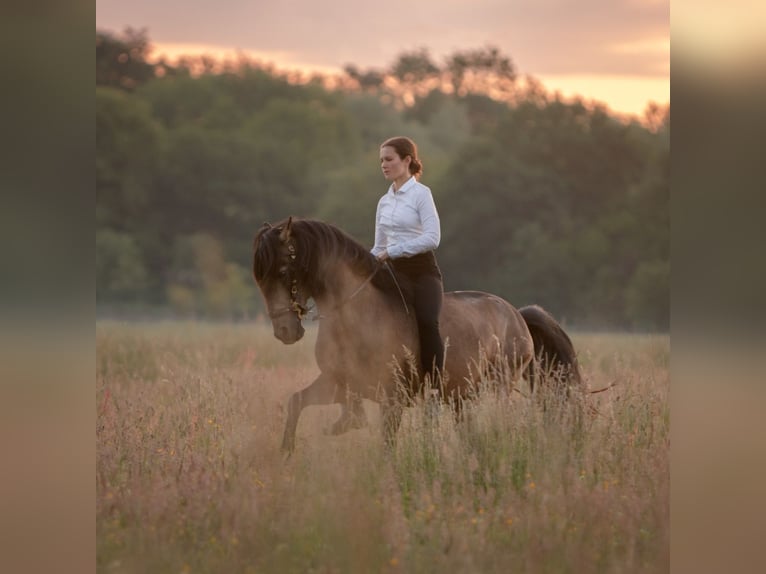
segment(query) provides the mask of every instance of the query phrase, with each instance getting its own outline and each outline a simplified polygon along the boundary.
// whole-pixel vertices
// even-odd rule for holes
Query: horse
[[[253,241],[253,276],[263,296],[276,339],[289,346],[304,336],[303,320],[309,318],[309,300],[313,300],[319,322],[314,354],[321,373],[314,381],[289,398],[282,448],[288,455],[293,452],[299,415],[306,406],[341,403],[341,417],[330,427],[333,435],[366,425],[362,398],[380,403],[384,434],[388,443],[393,441],[401,420],[402,410],[424,386],[420,367],[417,329],[406,279],[395,274],[392,267],[381,263],[362,245],[335,225],[317,220],[290,217],[276,224],[265,223]],[[438,384],[438,395],[459,409],[460,402],[473,394],[481,368],[506,368],[507,380],[516,381],[525,376],[533,390],[542,363],[555,370],[565,387],[582,383],[573,343],[558,322],[544,309],[535,305],[518,309],[499,296],[478,291],[445,292],[439,325],[446,348],[444,368]]]

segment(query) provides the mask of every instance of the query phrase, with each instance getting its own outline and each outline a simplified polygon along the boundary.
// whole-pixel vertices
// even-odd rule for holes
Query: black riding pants
[[[439,318],[441,310],[443,297],[443,287],[442,276],[433,252],[428,252],[410,257],[392,259],[394,269],[408,278],[412,289],[414,310],[418,328],[420,347],[421,366],[424,374],[430,374],[432,379],[435,380],[436,371],[442,371],[444,362],[444,347],[439,328]]]

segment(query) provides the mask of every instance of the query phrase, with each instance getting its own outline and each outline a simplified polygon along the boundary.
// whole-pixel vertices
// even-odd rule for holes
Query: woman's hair
[[[396,136],[388,139],[381,144],[380,148],[388,146],[393,148],[401,159],[405,159],[408,155],[412,158],[409,167],[409,173],[419,179],[423,172],[423,165],[421,161],[418,157],[417,145],[410,138],[402,136]]]

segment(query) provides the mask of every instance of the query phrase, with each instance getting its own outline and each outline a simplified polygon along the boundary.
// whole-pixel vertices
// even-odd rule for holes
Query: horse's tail
[[[574,347],[570,338],[552,315],[539,306],[531,305],[519,309],[532,336],[535,355],[535,359],[531,361],[527,369],[527,377],[533,390],[536,379],[542,375],[553,379],[559,388],[564,388],[568,392],[570,386],[580,387],[582,383],[582,378]]]

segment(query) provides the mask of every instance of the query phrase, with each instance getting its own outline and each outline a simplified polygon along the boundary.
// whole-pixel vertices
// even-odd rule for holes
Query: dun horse
[[[315,301],[319,322],[315,353],[320,375],[304,389],[290,396],[282,448],[289,453],[294,449],[297,424],[302,409],[308,406],[341,403],[343,412],[331,430],[336,435],[366,423],[361,398],[380,402],[385,436],[392,441],[399,426],[404,405],[419,391],[419,376],[408,376],[413,365],[419,365],[417,328],[409,301],[409,286],[403,277],[394,275],[392,268],[381,265],[369,251],[337,227],[320,221],[290,218],[274,225],[265,224],[254,240],[253,274],[264,296],[276,339],[292,345],[304,335],[302,321],[307,315],[309,298]],[[540,362],[554,368],[564,385],[579,384],[581,379],[572,342],[554,318],[537,305],[518,310],[499,296],[475,291],[445,292],[440,321],[441,331],[447,347],[443,380],[439,382],[442,398],[457,404],[472,393],[480,365],[504,366],[511,381],[526,376],[532,384]]]

